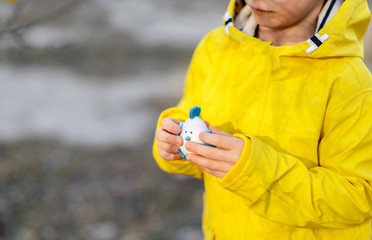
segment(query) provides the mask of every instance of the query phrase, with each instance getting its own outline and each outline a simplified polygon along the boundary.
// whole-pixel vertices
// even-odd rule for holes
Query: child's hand
[[[183,138],[177,135],[181,133],[181,129],[179,125],[181,121],[174,118],[164,118],[161,122],[161,127],[158,128],[156,132],[157,145],[158,149],[158,153],[161,158],[168,160],[177,160],[182,159],[181,155],[179,154],[178,150],[183,143]]]
[[[212,134],[203,132],[199,134],[199,138],[204,142],[218,147],[215,148],[201,144],[196,143],[191,141],[186,144],[186,149],[192,152],[186,156],[187,160],[198,165],[203,169],[209,173],[219,178],[223,178],[231,169],[236,163],[239,159],[243,149],[244,145],[244,141],[241,139],[233,136],[217,129],[210,125],[209,129],[211,130]]]

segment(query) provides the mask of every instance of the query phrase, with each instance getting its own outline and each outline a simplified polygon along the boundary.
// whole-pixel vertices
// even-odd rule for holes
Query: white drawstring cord
[[[307,41],[310,45],[310,46],[305,52],[309,54],[313,52],[320,47],[321,44],[329,38],[328,34],[324,34],[323,36],[318,35],[320,34],[315,34],[314,36],[307,40]]]
[[[228,12],[227,11],[224,18],[225,22],[225,31],[228,36],[229,34],[229,27],[232,26],[233,26],[232,17],[232,15]]]

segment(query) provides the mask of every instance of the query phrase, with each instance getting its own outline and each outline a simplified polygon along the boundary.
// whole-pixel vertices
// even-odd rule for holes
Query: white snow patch
[[[125,79],[113,79],[106,81],[98,79],[93,80],[62,69],[35,67],[20,68],[13,66],[7,66],[1,65],[0,70],[1,74],[0,79],[0,141],[15,141],[35,137],[60,140],[68,144],[95,145],[99,146],[116,145],[123,145],[132,146],[145,142],[147,136],[154,131],[156,116],[148,103],[158,97],[170,95],[181,95],[182,87],[182,76],[175,72],[162,75],[156,75],[148,73],[138,76],[129,77]]]

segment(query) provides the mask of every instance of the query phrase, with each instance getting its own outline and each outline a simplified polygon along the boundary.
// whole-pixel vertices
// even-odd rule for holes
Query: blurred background
[[[152,158],[151,149],[156,120],[161,110],[175,105],[181,97],[184,77],[194,48],[206,32],[220,25],[228,0],[209,1],[205,0],[63,0],[20,0],[16,2],[0,0],[0,240],[74,239],[105,240],[193,240],[202,239],[201,227],[202,199],[203,189],[202,182],[181,176],[171,176],[160,171]],[[372,31],[370,26],[365,42],[367,65],[372,69]]]

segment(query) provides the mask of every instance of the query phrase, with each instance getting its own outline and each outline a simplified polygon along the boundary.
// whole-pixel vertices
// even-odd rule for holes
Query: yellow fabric
[[[196,49],[186,78],[184,95],[177,107],[169,109],[161,114],[159,122],[165,117],[170,116],[185,120],[191,107],[200,106],[202,110],[201,117],[217,128],[243,139],[246,143],[241,157],[236,165],[222,180],[202,171],[199,167],[184,160],[167,161],[158,157],[156,143],[153,149],[154,157],[161,168],[170,173],[188,175],[203,179],[205,184],[203,227],[205,240],[276,239],[353,239],[370,240],[370,221],[372,213],[372,77],[363,62],[363,36],[368,25],[370,14],[366,0],[346,0],[338,12],[318,35],[328,34],[330,38],[311,54],[304,53],[310,45],[306,42],[291,46],[274,47],[269,43],[247,35],[231,26],[227,36],[223,25],[206,35]],[[228,10],[233,16],[235,2],[231,1]]]

